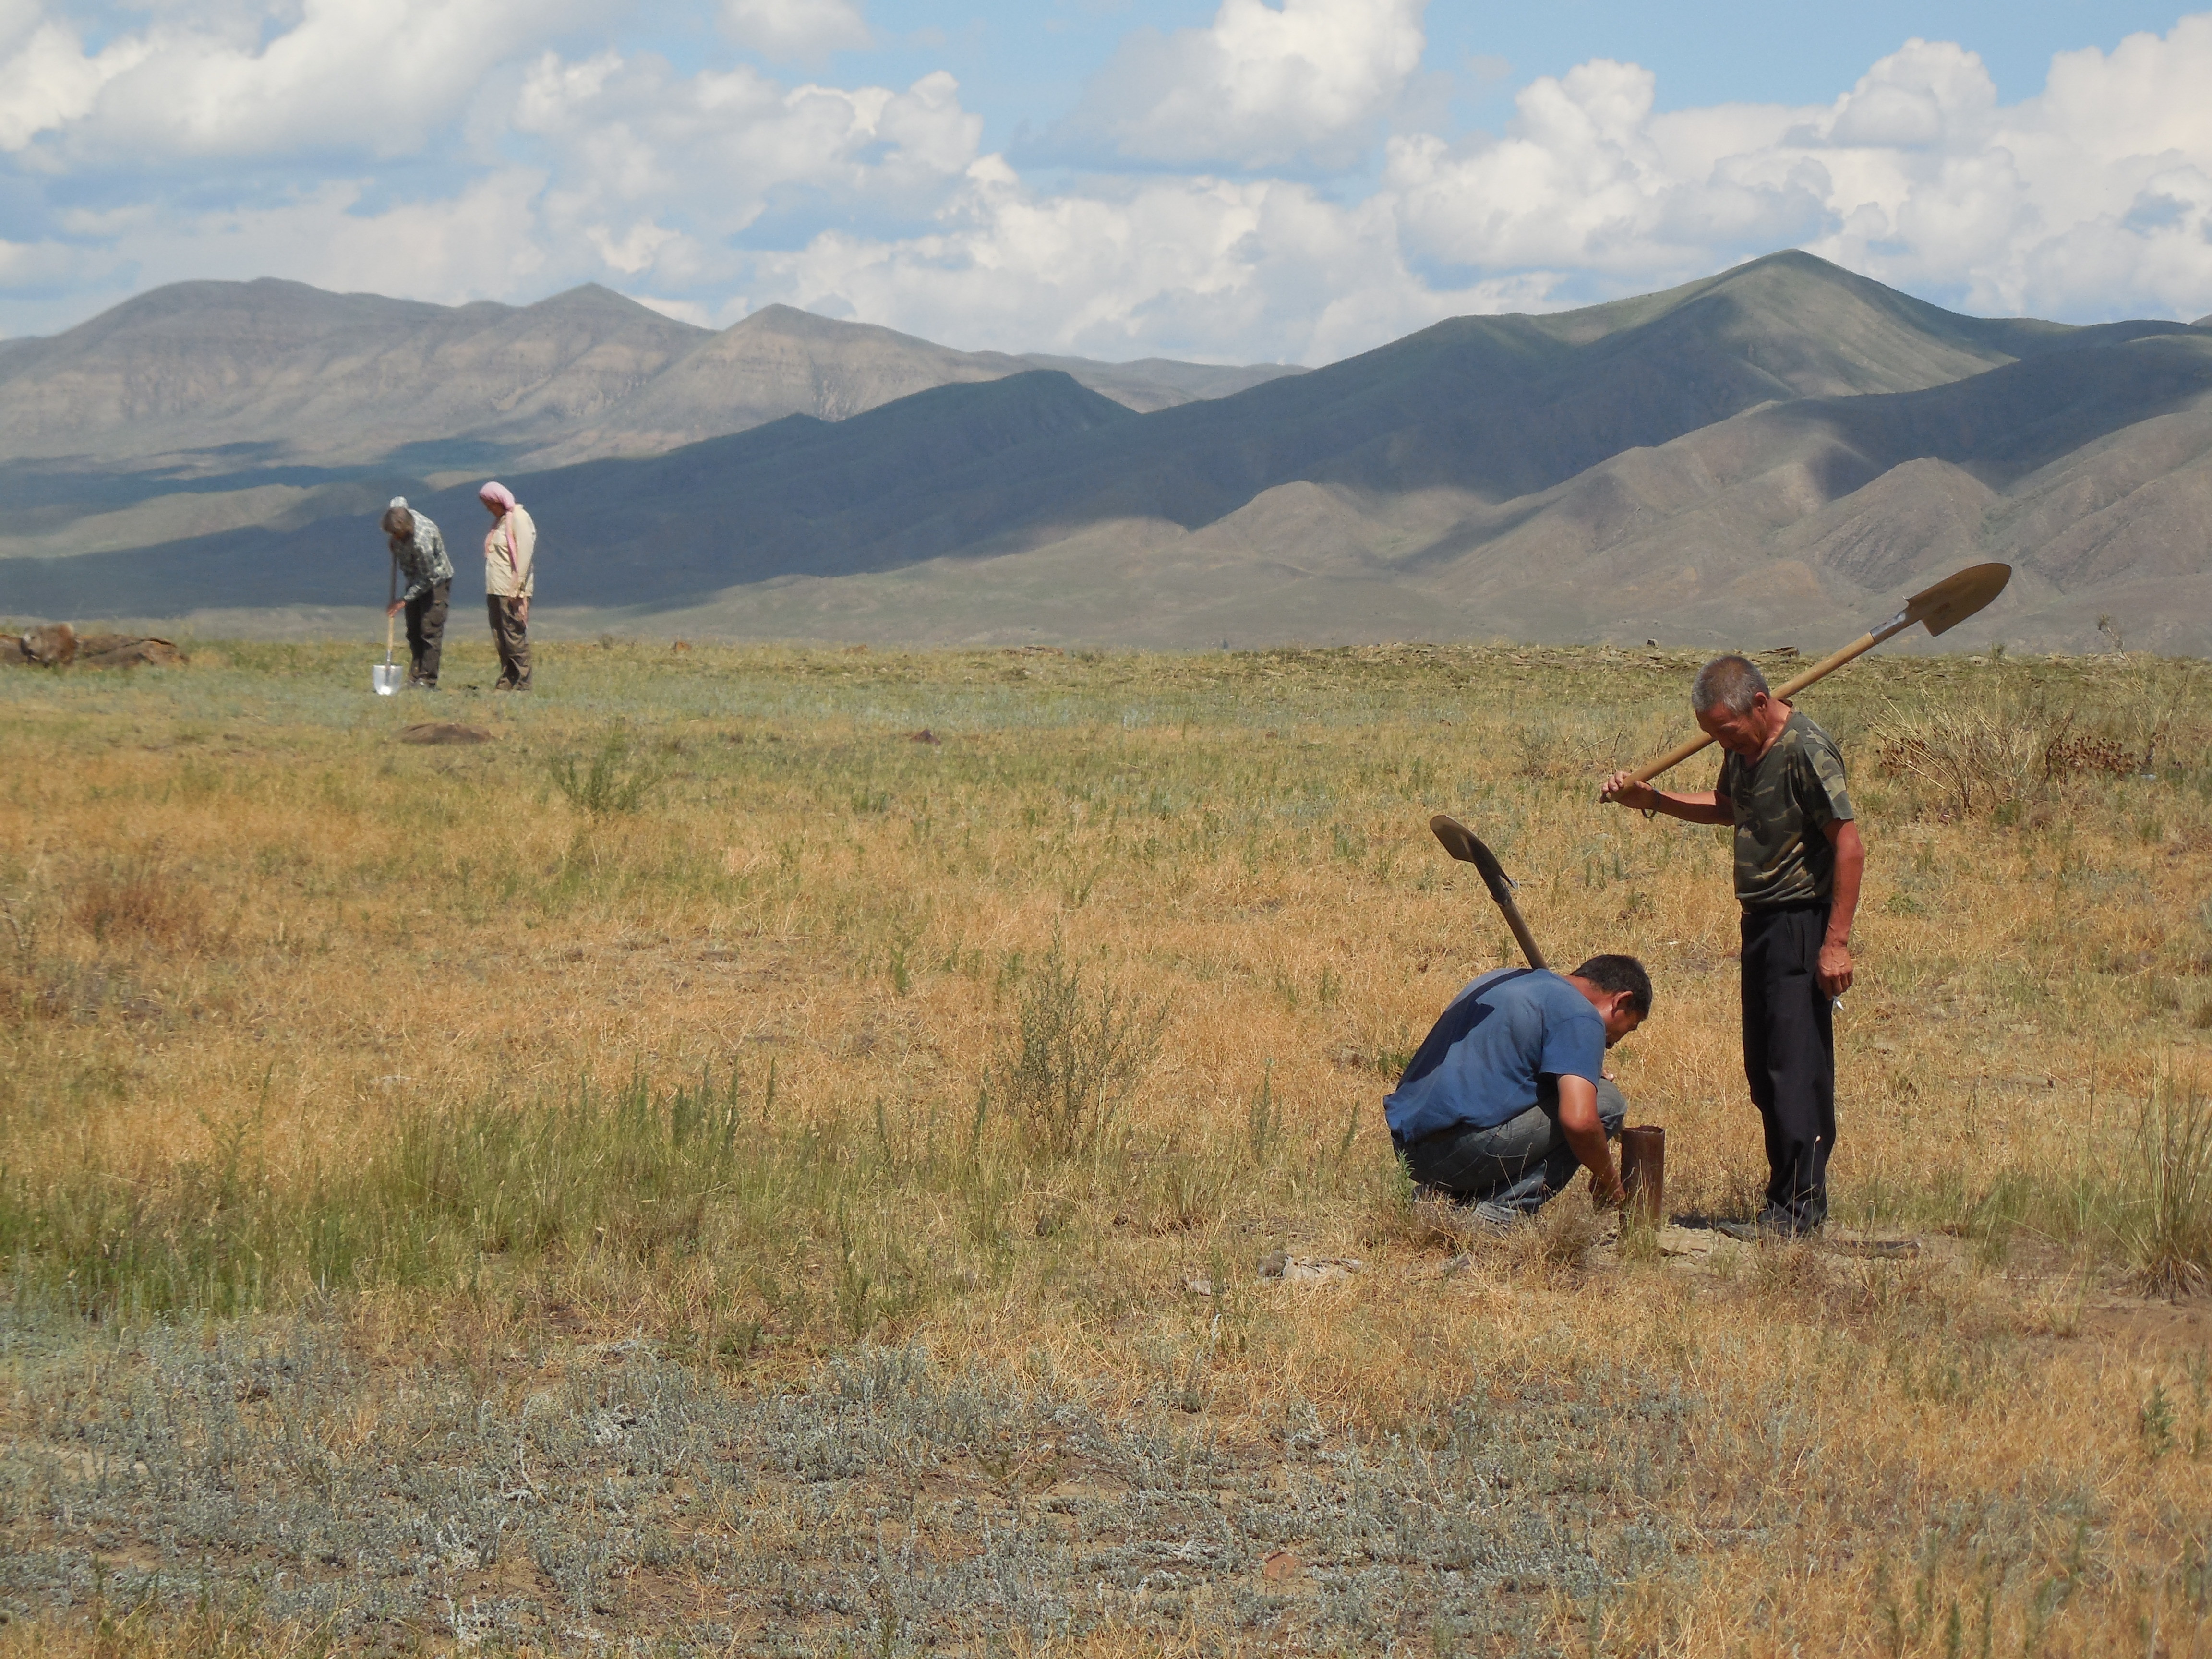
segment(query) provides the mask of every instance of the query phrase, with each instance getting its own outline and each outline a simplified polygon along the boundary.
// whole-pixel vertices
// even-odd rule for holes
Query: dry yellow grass
[[[212,1338],[325,1307],[363,1365],[346,1444],[401,1413],[393,1378],[418,1364],[511,1404],[623,1337],[743,1394],[799,1387],[850,1346],[911,1347],[1082,1401],[1111,1424],[1195,1425],[1262,1474],[1298,1432],[1340,1446],[1424,1447],[1461,1411],[1543,1410],[1547,1512],[1570,1517],[1595,1575],[1498,1593],[1492,1629],[1407,1604],[1364,1626],[1424,1651],[2193,1653],[2206,1622],[2209,1323],[2137,1293],[2127,1244],[2137,1127],[2154,1091],[2212,1083],[2212,691],[2193,665],[2131,659],[1866,661],[1805,699],[1845,743],[1871,853],[1856,988],[1842,1018],[1837,1219],[1929,1241],[1905,1262],[1794,1249],[1733,1254],[1695,1272],[1650,1251],[1467,1244],[1409,1203],[1389,1158],[1378,1100],[1450,991],[1510,948],[1478,884],[1432,844],[1426,816],[1454,811],[1500,852],[1554,961],[1623,948],[1652,968],[1656,1016],[1617,1055],[1634,1119],[1668,1127],[1670,1209],[1741,1213],[1765,1174],[1739,1072],[1725,839],[1596,805],[1595,779],[1677,734],[1692,659],[1594,651],[1400,648],[1193,657],[556,648],[533,699],[372,700],[358,653],[226,645],[160,674],[0,677],[1,1236],[15,1255],[19,1391],[8,1431],[29,1446],[57,1427],[23,1405],[82,1359],[52,1330],[198,1317]],[[1068,1155],[1052,1155],[1006,1087],[1024,1000],[1061,972],[1158,1018],[1157,1055]],[[1352,1640],[1291,1600],[1278,1626],[1244,1627],[1207,1583],[1169,1601],[1104,1607],[1051,1645],[1099,1653]],[[88,1641],[203,1651],[280,1635],[252,1615],[112,1618],[105,1637],[48,1595],[20,1589],[7,1647],[74,1652]],[[1014,1454],[960,1465],[994,1503],[1057,1490]],[[1279,1285],[1255,1273],[1270,1249],[1365,1263],[1341,1283]],[[611,1617],[621,1634],[684,1637],[690,1620],[637,1588]],[[31,1495],[4,1511],[16,1547],[53,1551],[67,1529]],[[472,748],[402,745],[403,723],[478,720],[498,740]],[[2148,751],[2149,777],[2079,762]],[[489,678],[465,647],[448,679]]]

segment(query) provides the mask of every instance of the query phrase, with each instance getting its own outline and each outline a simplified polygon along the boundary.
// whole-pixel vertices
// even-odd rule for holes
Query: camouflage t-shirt
[[[440,528],[427,515],[411,509],[414,528],[410,538],[387,537],[388,544],[407,584],[400,597],[409,601],[433,588],[437,583],[453,580],[454,574]]]
[[[1793,711],[1775,742],[1755,763],[1729,753],[1723,760],[1715,790],[1734,804],[1735,894],[1746,911],[1826,900],[1833,891],[1834,850],[1824,830],[1827,824],[1854,818],[1840,751],[1832,738],[1800,712]]]

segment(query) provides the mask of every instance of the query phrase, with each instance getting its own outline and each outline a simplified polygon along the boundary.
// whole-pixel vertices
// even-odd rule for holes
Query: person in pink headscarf
[[[488,611],[502,672],[493,689],[498,691],[528,691],[531,684],[531,665],[527,632],[528,609],[534,586],[535,523],[505,485],[488,481],[478,492],[495,523],[484,540]]]

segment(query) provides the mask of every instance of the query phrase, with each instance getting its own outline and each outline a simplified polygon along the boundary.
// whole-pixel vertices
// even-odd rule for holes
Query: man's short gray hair
[[[1692,690],[1692,714],[1703,714],[1717,708],[1723,708],[1739,716],[1749,713],[1755,694],[1771,692],[1759,668],[1740,654],[1726,654],[1711,660],[1698,673]]]

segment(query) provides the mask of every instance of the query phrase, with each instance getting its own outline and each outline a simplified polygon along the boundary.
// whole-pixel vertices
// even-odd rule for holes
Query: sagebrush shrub
[[[1057,944],[1020,984],[1015,1024],[990,1073],[989,1089],[1036,1146],[1056,1158],[1094,1149],[1153,1060],[1164,1026],[1164,1010],[1144,1004],[1103,974],[1090,983]]]

